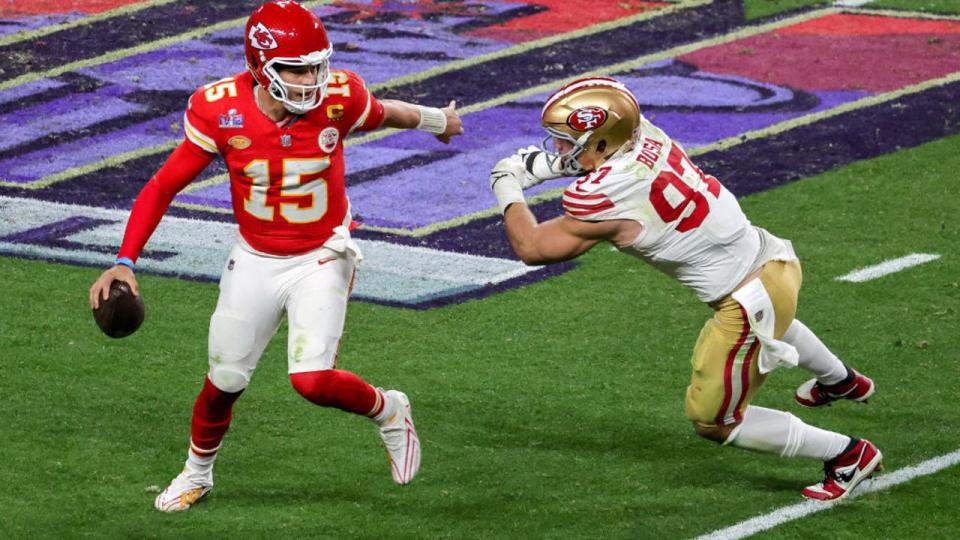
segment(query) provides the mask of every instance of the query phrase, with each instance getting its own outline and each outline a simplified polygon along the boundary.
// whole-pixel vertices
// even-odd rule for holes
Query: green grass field
[[[885,8],[916,12],[929,12],[949,14],[960,13],[960,0],[873,0],[867,4],[867,7],[880,9]],[[748,0],[744,2],[746,16],[751,19],[773,15],[786,11],[806,7],[829,7],[833,2],[822,0]]]
[[[139,538],[213,537],[376,538],[690,538],[799,501],[799,489],[819,479],[821,464],[745,453],[697,439],[682,413],[691,347],[708,310],[678,285],[633,260],[598,245],[571,273],[483,300],[423,312],[356,303],[351,306],[340,363],[377,385],[403,388],[411,397],[424,448],[422,473],[411,486],[395,487],[372,423],[306,403],[289,386],[285,373],[285,331],[280,333],[266,353],[251,387],[239,402],[216,471],[216,488],[208,501],[182,515],[165,515],[152,510],[152,497],[179,471],[188,441],[190,408],[206,369],[206,324],[216,298],[216,286],[145,275],[140,278],[149,312],[145,326],[131,338],[113,341],[98,333],[86,305],[86,289],[100,270],[0,258],[7,289],[2,312],[4,371],[0,381],[0,456],[6,488],[0,494],[5,536]],[[798,314],[839,356],[876,379],[878,391],[867,407],[845,402],[824,410],[804,411],[792,403],[792,389],[806,378],[802,371],[779,371],[770,379],[755,403],[793,412],[809,423],[870,438],[882,448],[890,471],[956,450],[960,439],[955,381],[960,374],[960,260],[954,177],[960,166],[960,136],[848,166],[742,200],[753,221],[794,242],[804,264],[805,281]],[[768,531],[764,538],[956,538],[960,531],[952,505],[960,471],[955,467]],[[940,260],[862,284],[833,281],[836,275],[913,252],[942,254]]]
[[[960,13],[960,0],[874,0],[866,4],[871,8],[884,9],[893,9],[912,12],[927,12],[948,14],[953,13]],[[786,11],[807,7],[826,7],[834,3],[824,0],[745,0],[744,5],[744,12],[748,19],[755,19],[777,14]]]
[[[699,329],[711,312],[676,282],[602,244],[580,259],[577,269],[537,284],[457,305],[422,312],[358,302],[351,305],[339,364],[377,385],[409,393],[423,448],[423,468],[411,486],[396,487],[372,422],[308,403],[291,388],[286,375],[286,328],[282,328],[264,355],[253,382],[239,402],[216,467],[216,487],[207,501],[180,515],[155,512],[152,499],[181,469],[189,439],[190,413],[207,368],[207,324],[217,299],[217,285],[146,275],[139,276],[148,311],[145,325],[132,337],[112,341],[97,330],[87,304],[87,289],[102,269],[0,257],[0,277],[5,282],[0,329],[0,538],[71,538],[594,539],[690,539],[802,501],[799,490],[821,478],[821,462],[783,459],[721,447],[696,437],[682,411],[691,353]],[[822,410],[804,410],[793,402],[794,388],[809,377],[799,369],[774,372],[754,404],[790,411],[810,424],[872,439],[884,452],[887,474],[960,449],[960,406],[955,382],[960,376],[960,204],[957,199],[960,135],[840,168],[741,200],[752,222],[794,242],[805,273],[798,316],[847,362],[875,379],[878,390],[867,406],[843,402]],[[960,467],[954,466],[762,532],[763,539],[957,539],[960,535],[955,499]],[[857,285],[833,279],[852,270],[913,253],[937,253],[939,260]],[[960,0],[877,0],[868,7],[960,14]],[[815,0],[751,0],[744,3],[747,17],[760,18],[799,8],[833,4]]]

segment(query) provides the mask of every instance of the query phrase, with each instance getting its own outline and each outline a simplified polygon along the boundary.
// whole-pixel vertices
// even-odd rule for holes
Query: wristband
[[[420,120],[415,129],[435,134],[443,134],[447,126],[447,118],[444,112],[440,108],[426,107],[417,105],[420,116]]]
[[[135,270],[135,264],[130,258],[126,257],[121,257],[116,259],[115,265],[122,265],[127,267],[131,269],[131,270]]]
[[[504,175],[493,181],[492,190],[498,201],[501,213],[505,213],[510,204],[517,203],[526,203],[523,193],[523,190],[518,180],[514,175],[507,173],[498,173]],[[499,174],[494,171],[493,175]]]

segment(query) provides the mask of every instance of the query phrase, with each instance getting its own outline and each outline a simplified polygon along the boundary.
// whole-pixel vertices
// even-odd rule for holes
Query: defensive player
[[[290,381],[297,392],[311,402],[373,419],[389,454],[394,482],[408,484],[420,466],[420,447],[407,396],[401,391],[376,389],[355,374],[337,367],[337,356],[349,294],[361,253],[350,234],[351,214],[344,181],[343,139],[353,132],[386,127],[423,129],[445,142],[463,131],[452,101],[444,110],[374,98],[356,73],[328,68],[332,49],[320,19],[294,1],[265,2],[248,19],[244,36],[247,70],[204,86],[191,96],[184,120],[186,138],[140,192],[133,206],[115,266],[102,273],[89,290],[90,303],[95,308],[115,278],[126,282],[139,294],[133,265],[174,197],[220,154],[229,170],[233,210],[240,231],[220,281],[220,296],[209,327],[209,370],[193,409],[190,443],[185,468],[155,500],[156,509],[167,512],[184,511],[208,494],[213,486],[213,464],[231,420],[233,404],[247,386],[265,348],[286,313],[289,329],[288,360]]]
[[[685,410],[697,434],[724,445],[794,457],[824,460],[825,479],[802,490],[804,497],[823,500],[841,499],[880,466],[882,455],[872,442],[809,426],[790,413],[749,405],[768,373],[779,365],[798,365],[816,375],[797,389],[796,400],[806,407],[819,407],[841,398],[864,402],[874,391],[873,381],[843,364],[795,315],[802,271],[791,244],[750,223],[733,195],[714,178],[695,166],[680,145],[642,116],[636,98],[622,83],[610,78],[591,78],[572,82],[549,97],[542,110],[542,123],[548,133],[542,151],[532,147],[497,163],[489,179],[504,216],[506,233],[516,254],[527,264],[546,264],[576,258],[603,240],[648,263],[690,287],[715,313],[704,325],[693,351],[691,382],[686,391]],[[539,224],[525,203],[522,190],[549,178],[577,176],[563,194],[564,215]]]

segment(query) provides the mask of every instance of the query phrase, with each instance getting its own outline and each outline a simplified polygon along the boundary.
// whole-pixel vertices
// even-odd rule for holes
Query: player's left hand
[[[517,155],[524,164],[527,178],[524,187],[526,189],[547,180],[552,180],[566,175],[563,172],[559,157],[554,154],[550,154],[535,146],[528,146],[517,151]]]
[[[456,106],[455,100],[452,100],[447,106],[441,109],[445,114],[447,122],[445,132],[436,136],[436,138],[445,144],[449,144],[452,137],[463,134],[464,130],[463,129],[462,122],[459,115],[455,110]]]

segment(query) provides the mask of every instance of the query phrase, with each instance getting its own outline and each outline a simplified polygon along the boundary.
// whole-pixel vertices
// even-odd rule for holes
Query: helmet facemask
[[[283,103],[285,108],[293,114],[302,115],[322,104],[330,77],[329,60],[332,53],[332,46],[325,50],[313,52],[293,58],[289,57],[275,57],[266,62],[262,69],[264,76],[270,81],[266,89],[273,98]],[[301,67],[304,66],[315,67],[317,71],[316,83],[311,85],[303,85],[286,82],[281,78],[279,70],[288,67]],[[300,99],[295,100],[291,98],[291,94],[300,94]]]
[[[587,172],[582,167],[577,159],[584,151],[593,132],[587,132],[577,139],[565,132],[551,127],[546,127],[547,135],[541,143],[541,148],[544,152],[551,169],[559,172],[567,176],[579,176]],[[564,140],[572,145],[571,149],[562,153],[557,151],[554,139]],[[560,167],[554,166],[559,161]]]

